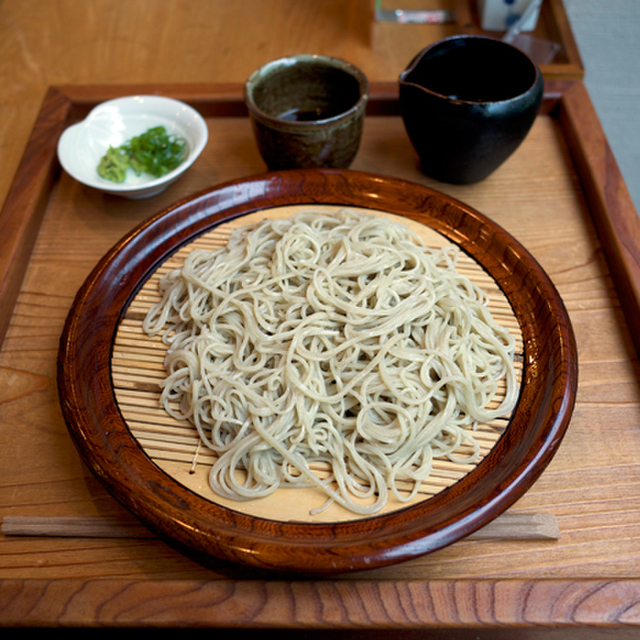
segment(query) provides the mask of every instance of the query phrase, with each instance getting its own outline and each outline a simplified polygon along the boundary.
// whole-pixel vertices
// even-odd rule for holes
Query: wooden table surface
[[[470,204],[495,220],[527,247],[548,272],[567,306],[577,339],[580,374],[577,404],[565,439],[548,469],[511,511],[525,513],[552,513],[558,521],[562,538],[554,541],[464,540],[428,556],[384,569],[320,580],[269,575],[194,555],[155,539],[104,539],[0,536],[0,625],[207,626],[319,629],[455,630],[462,637],[498,637],[496,629],[526,630],[628,632],[640,625],[640,374],[632,325],[624,313],[612,269],[589,213],[594,201],[628,211],[630,202],[579,80],[575,95],[593,126],[585,148],[592,151],[600,192],[571,157],[572,142],[561,119],[547,112],[539,117],[524,144],[504,166],[482,184],[460,187],[438,184],[423,176],[398,116],[369,117],[354,169],[399,177],[435,187]],[[310,3],[289,1],[117,0],[4,0],[0,5],[0,65],[4,93],[0,105],[0,201],[5,201],[48,85],[241,83],[257,66],[281,55],[306,51],[335,55],[355,62],[374,82],[394,80],[416,51],[456,26],[371,25],[369,2],[326,0]],[[0,309],[11,317],[0,355],[0,516],[128,516],[79,460],[62,420],[55,381],[56,352],[63,323],[76,291],[98,260],[115,242],[146,217],[201,188],[264,171],[246,118],[209,118],[210,142],[200,159],[182,180],[151,201],[112,199],[84,188],[63,173],[54,186],[15,309]],[[640,242],[636,225],[623,240],[633,254]]]

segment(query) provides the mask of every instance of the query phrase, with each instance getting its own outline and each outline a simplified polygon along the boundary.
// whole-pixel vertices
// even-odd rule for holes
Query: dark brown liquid
[[[309,121],[322,120],[334,117],[340,114],[342,111],[338,109],[324,108],[317,107],[319,108],[307,109],[292,108],[280,114],[277,118],[290,121]]]
[[[503,43],[486,38],[478,39],[446,40],[429,51],[407,77],[408,81],[452,100],[459,100],[467,102],[493,102],[509,100],[527,91],[535,81],[535,68],[524,54],[516,49],[505,50]]]

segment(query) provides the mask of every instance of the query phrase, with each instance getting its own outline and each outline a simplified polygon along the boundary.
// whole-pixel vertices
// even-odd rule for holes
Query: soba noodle
[[[357,514],[374,514],[384,508],[391,491],[400,502],[412,499],[430,473],[434,458],[473,462],[480,451],[472,433],[474,426],[510,414],[517,400],[517,386],[513,364],[514,338],[490,316],[484,291],[456,271],[457,248],[431,249],[404,224],[346,209],[335,214],[303,212],[291,218],[263,222],[235,230],[224,247],[212,252],[193,250],[182,267],[164,275],[160,283],[161,301],[150,309],[142,327],[150,335],[162,334],[169,346],[161,402],[170,415],[193,422],[202,441],[218,455],[208,478],[215,493],[236,500],[249,500],[268,495],[280,487],[315,486],[324,492],[327,501],[314,510],[319,511],[334,501]],[[500,381],[507,388],[503,398],[496,402]],[[398,483],[409,484],[410,491],[400,491]]]

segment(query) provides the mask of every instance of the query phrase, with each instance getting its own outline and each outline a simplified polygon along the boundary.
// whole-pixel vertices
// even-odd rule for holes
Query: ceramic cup
[[[271,170],[314,167],[348,168],[358,151],[362,134],[364,114],[369,92],[367,77],[357,68],[345,61],[325,56],[306,54],[274,60],[254,72],[246,82],[244,95],[258,148],[265,163]]]
[[[442,182],[463,184],[481,181],[499,167],[515,150],[525,138],[537,115],[543,95],[543,80],[541,72],[528,56],[513,46],[491,38],[480,36],[455,36],[438,42],[420,52],[400,76],[400,103],[402,116],[407,133],[420,159],[422,171],[427,175]]]

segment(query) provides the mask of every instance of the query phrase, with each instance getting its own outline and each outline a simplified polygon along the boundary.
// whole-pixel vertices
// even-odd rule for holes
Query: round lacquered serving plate
[[[543,269],[515,239],[479,212],[443,194],[414,183],[350,171],[302,170],[266,174],[217,186],[162,211],[126,236],[101,260],[78,293],[65,324],[59,353],[58,380],[62,410],[71,435],[86,464],[120,502],[157,533],[206,554],[266,569],[316,573],[341,572],[383,566],[428,553],[463,538],[498,516],[528,489],[552,458],[568,425],[576,394],[577,366],[575,342],[564,304]],[[472,464],[434,463],[434,472],[417,497],[407,504],[392,502],[376,516],[358,516],[335,505],[317,515],[310,514],[320,497],[307,490],[279,489],[268,499],[239,502],[221,499],[209,487],[206,479],[212,456],[201,448],[194,427],[169,417],[159,403],[165,345],[142,332],[141,321],[157,298],[157,282],[163,273],[177,266],[191,249],[222,247],[232,229],[258,219],[290,216],[301,210],[333,211],[342,208],[365,209],[367,213],[401,219],[433,246],[457,245],[461,249],[458,267],[488,293],[491,312],[516,338],[516,366],[520,388],[519,402],[511,416],[477,428],[482,455]]]

